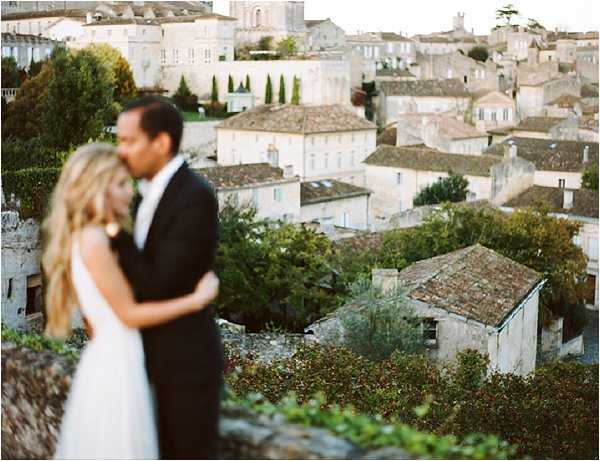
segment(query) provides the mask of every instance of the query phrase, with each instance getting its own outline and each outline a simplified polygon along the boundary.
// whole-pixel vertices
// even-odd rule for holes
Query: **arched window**
[[[260,27],[262,24],[262,13],[260,9],[257,9],[255,12],[255,17],[254,26],[256,27]]]

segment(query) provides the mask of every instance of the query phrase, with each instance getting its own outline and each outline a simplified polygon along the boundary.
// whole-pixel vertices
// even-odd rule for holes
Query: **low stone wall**
[[[51,352],[37,352],[2,342],[2,443],[1,454],[3,459],[50,459],[53,455],[64,403],[75,367],[61,357]],[[411,459],[403,450],[393,448],[365,451],[342,438],[335,436],[323,429],[307,428],[284,423],[280,414],[270,418],[264,415],[257,416],[242,408],[223,407],[220,429],[221,439],[221,456],[226,459]]]
[[[559,357],[575,356],[579,356],[584,354],[584,346],[583,335],[580,335],[562,344],[559,355]]]

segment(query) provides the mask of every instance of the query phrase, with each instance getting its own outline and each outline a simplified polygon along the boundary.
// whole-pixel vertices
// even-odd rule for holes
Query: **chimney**
[[[587,144],[584,148],[583,153],[583,163],[585,163],[589,161],[589,147]]]
[[[564,189],[563,192],[563,209],[568,210],[572,209],[573,203],[573,190]]]
[[[372,269],[372,284],[373,288],[379,289],[384,293],[395,290],[397,286],[398,273],[398,269]]]

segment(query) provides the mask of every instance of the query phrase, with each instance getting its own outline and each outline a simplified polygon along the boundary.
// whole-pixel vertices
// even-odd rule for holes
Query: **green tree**
[[[265,104],[271,104],[272,102],[272,85],[270,76],[268,73],[265,91]]]
[[[482,46],[475,46],[468,52],[468,56],[475,60],[483,62],[487,61],[489,54],[486,47]]]
[[[283,74],[280,75],[279,90],[279,95],[278,102],[281,104],[285,104],[286,102],[285,89],[285,82]]]
[[[505,21],[505,25],[511,25],[511,20],[513,16],[517,16],[520,14],[513,4],[508,4],[496,10],[496,19]]]
[[[198,106],[198,97],[191,92],[183,75],[182,74],[178,88],[176,92],[172,98],[175,104],[183,111],[196,111]]]
[[[110,79],[111,83],[114,87],[113,94],[113,99],[123,105],[136,95],[137,90],[131,68],[128,62],[117,49],[107,44],[92,44],[85,48],[85,49],[98,58],[101,63],[106,66],[110,73]]]
[[[261,37],[258,43],[258,50],[262,50],[267,51],[272,49],[273,36],[264,36],[262,37]]]
[[[234,91],[234,83],[233,78],[230,74],[229,76],[228,79],[228,93],[233,93]]]
[[[423,337],[421,320],[410,307],[407,299],[402,289],[398,288],[386,293],[373,286],[368,278],[363,278],[355,283],[351,288],[350,301],[337,311],[345,333],[342,341],[343,345],[356,354],[373,361],[381,361],[389,358],[393,352],[416,353],[423,351]]]
[[[599,187],[599,181],[598,164],[594,164],[587,167],[584,172],[582,176],[582,187],[585,188],[595,190],[597,191]]]
[[[44,63],[48,61],[48,59],[38,61],[34,61],[32,57],[27,74],[28,78],[32,78],[36,76],[41,70]]]
[[[298,77],[294,76],[293,82],[293,86],[291,102],[292,105],[299,105],[300,103],[300,80]]]
[[[414,206],[428,205],[441,203],[445,201],[454,202],[464,201],[467,195],[469,183],[462,175],[457,175],[451,173],[449,177],[439,179],[423,189],[417,194],[413,201]]]
[[[84,143],[91,139],[97,139],[104,131],[104,127],[114,113],[113,96],[114,86],[112,85],[110,71],[94,54],[87,50],[73,51],[55,49],[52,59],[53,73],[48,85],[48,94],[44,102],[44,108],[42,116],[41,133],[44,140],[50,147],[64,149]]]
[[[245,86],[245,87],[248,91],[252,91],[251,90],[250,78],[249,75],[246,75]]]
[[[13,57],[3,57],[1,60],[1,72],[2,88],[18,88],[21,83],[18,70],[17,63]]]
[[[537,20],[533,18],[528,18],[528,20],[527,27],[532,30],[539,29],[545,29],[545,27]]]
[[[214,105],[218,104],[218,90],[216,77],[214,74],[212,78],[211,98],[211,104]]]
[[[296,40],[293,36],[289,36],[280,40],[277,45],[277,51],[284,56],[289,56],[293,55],[297,53],[297,45]]]

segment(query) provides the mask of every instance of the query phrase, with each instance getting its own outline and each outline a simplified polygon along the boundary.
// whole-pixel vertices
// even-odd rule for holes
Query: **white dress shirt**
[[[182,165],[185,159],[180,155],[176,155],[150,180],[139,180],[139,191],[143,198],[139,206],[134,226],[134,240],[139,250],[143,250],[149,230],[151,224],[157,207],[167,186],[175,173]]]

